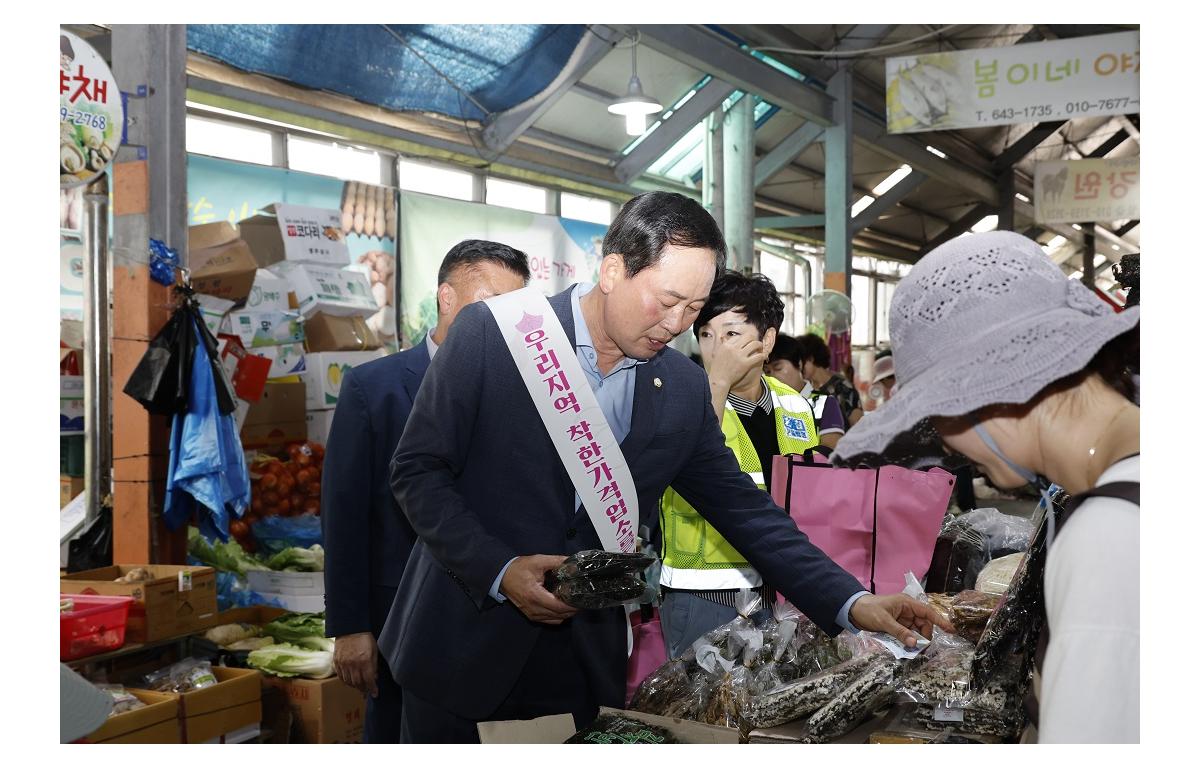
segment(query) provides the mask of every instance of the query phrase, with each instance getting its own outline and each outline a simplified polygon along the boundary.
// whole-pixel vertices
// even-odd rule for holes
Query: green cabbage
[[[282,643],[292,643],[297,644],[310,637],[325,637],[325,618],[323,613],[289,613],[281,616],[263,626],[262,634],[269,636]]]
[[[283,549],[267,560],[266,565],[269,569],[278,571],[324,572],[324,548],[317,543],[307,548],[291,547]]]
[[[286,643],[281,643],[254,650],[248,654],[247,663],[252,667],[268,674],[280,677],[290,677],[301,676],[314,679],[319,679],[333,676],[333,655],[332,651],[310,650]]]

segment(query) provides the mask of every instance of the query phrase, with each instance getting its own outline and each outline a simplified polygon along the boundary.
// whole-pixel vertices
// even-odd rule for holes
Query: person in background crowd
[[[545,588],[545,575],[563,563],[566,553],[601,548],[601,540],[531,396],[489,304],[467,306],[429,369],[391,464],[392,490],[418,537],[379,643],[404,696],[402,738],[405,742],[477,742],[477,723],[571,712],[578,728],[592,722],[600,706],[624,706],[628,627],[624,607],[577,611]],[[567,340],[581,370],[604,418],[634,479],[639,517],[632,530],[647,526],[657,540],[659,499],[671,485],[778,590],[828,634],[847,628],[890,632],[911,647],[936,624],[951,632],[953,627],[929,607],[905,595],[872,595],[812,544],[783,510],[740,469],[721,432],[705,374],[667,344],[695,321],[725,260],[726,245],[713,217],[696,202],[676,193],[648,192],[625,203],[605,235],[597,285],[575,285],[548,300]],[[605,482],[603,461],[591,471]],[[559,398],[568,412],[573,395]]]
[[[397,504],[389,483],[389,465],[426,371],[461,309],[473,302],[523,287],[530,275],[526,254],[501,243],[468,239],[455,245],[444,257],[438,274],[436,326],[412,348],[352,368],[344,376],[326,448],[322,492],[322,527],[326,553],[326,632],[335,639],[334,668],[340,679],[368,695],[364,742],[395,743],[399,740],[402,694],[377,651],[377,643],[416,536]]]
[[[721,425],[725,443],[737,458],[739,466],[760,488],[769,489],[773,456],[803,453],[822,444],[813,403],[782,381],[763,375],[763,363],[771,353],[784,315],[784,306],[772,282],[764,276],[725,271],[715,280],[706,302],[693,323],[709,381],[713,409]],[[663,551],[661,619],[669,658],[676,658],[700,636],[736,617],[735,597],[741,588],[754,588],[766,597],[767,587],[755,569],[674,488],[668,488],[661,501]],[[823,410],[836,414],[836,405],[821,403]]]
[[[863,415],[861,400],[858,392],[849,380],[830,370],[831,360],[830,348],[822,338],[815,334],[806,334],[796,339],[794,347],[788,351],[788,363],[798,370],[803,379],[811,384],[813,391],[818,394],[835,397],[847,428],[853,427]],[[767,366],[769,371],[780,364],[781,360],[777,358]]]
[[[832,450],[847,427],[840,407],[825,407],[828,395],[814,393],[812,384],[801,375],[799,364],[792,362],[798,351],[797,339],[778,332],[774,347],[768,351],[767,360],[764,371],[774,378],[790,387],[812,402],[817,419],[818,431],[821,436],[821,446]]]
[[[1140,597],[1140,409],[1132,402],[1131,349],[1136,349],[1140,316],[1138,306],[1116,314],[1081,282],[1068,279],[1036,242],[1012,232],[1000,231],[963,236],[933,250],[897,285],[891,310],[890,331],[899,388],[888,403],[848,433],[834,455],[846,458],[883,451],[897,432],[930,418],[947,447],[970,458],[1000,488],[1035,485],[1045,496],[1052,482],[1073,496],[1067,517],[1047,526],[1048,551],[1044,580],[1046,621],[1044,656],[1039,653],[1038,736],[1040,742],[1137,742],[1139,738]]]
[[[881,394],[880,398],[885,402],[891,398],[896,382],[892,354],[889,350],[885,350],[876,357],[873,373],[872,385],[877,385]]]

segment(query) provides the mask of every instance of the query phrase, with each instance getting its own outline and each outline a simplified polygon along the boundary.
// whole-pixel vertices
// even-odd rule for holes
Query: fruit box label
[[[317,261],[325,263],[350,263],[350,254],[342,232],[340,212],[336,210],[284,204],[277,204],[273,206],[283,241],[287,261]]]

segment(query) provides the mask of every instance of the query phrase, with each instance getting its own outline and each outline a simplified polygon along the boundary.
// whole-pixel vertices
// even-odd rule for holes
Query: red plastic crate
[[[68,594],[60,594],[60,599],[70,599],[75,603],[72,611],[60,612],[60,661],[69,661],[120,648],[124,644],[127,622],[131,606],[134,601],[132,597]]]

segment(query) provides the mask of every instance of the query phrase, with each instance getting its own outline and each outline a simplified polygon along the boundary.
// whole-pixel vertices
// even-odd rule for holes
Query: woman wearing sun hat
[[[1115,313],[1079,281],[1069,280],[1034,241],[1012,232],[989,232],[958,238],[930,252],[897,286],[891,307],[890,330],[897,386],[889,401],[843,436],[835,457],[883,454],[892,438],[926,418],[932,422],[947,447],[970,458],[1000,488],[1016,488],[1032,482],[1044,493],[1052,482],[1082,501],[1056,532],[1052,525],[1044,585],[1049,640],[1041,670],[1038,735],[1041,742],[1137,742],[1139,738],[1139,550],[1140,410],[1133,404],[1129,354],[1136,349],[1139,308]]]

